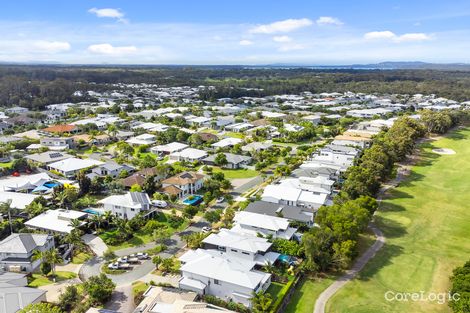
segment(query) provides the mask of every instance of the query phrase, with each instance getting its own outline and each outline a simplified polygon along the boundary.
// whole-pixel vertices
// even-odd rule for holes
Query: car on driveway
[[[137,252],[136,257],[141,260],[148,259],[149,257],[150,256],[146,253],[144,253],[140,252],[142,253],[138,253]]]
[[[224,197],[219,197],[218,199],[217,197],[216,203],[222,203],[226,200],[225,199]]]
[[[212,231],[211,227],[205,226],[203,227],[202,228],[202,232],[204,233],[208,233]]]
[[[168,203],[166,201],[160,200],[154,200],[153,199],[152,204],[157,207],[164,208],[168,206]]]

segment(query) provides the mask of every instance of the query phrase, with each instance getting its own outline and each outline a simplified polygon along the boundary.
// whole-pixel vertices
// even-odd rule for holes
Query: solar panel
[[[50,153],[49,156],[51,158],[58,158],[64,156],[60,153],[56,152],[54,153]]]

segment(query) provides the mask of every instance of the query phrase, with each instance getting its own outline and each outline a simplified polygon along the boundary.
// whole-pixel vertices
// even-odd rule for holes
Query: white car
[[[207,233],[211,232],[212,229],[210,227],[206,226],[205,225],[202,229],[202,230],[203,233]]]
[[[117,270],[119,269],[119,263],[117,262],[113,262],[115,263],[111,263],[108,265],[108,269]]]
[[[167,202],[163,200],[153,200],[152,202],[154,206],[162,208],[164,208],[168,206]]]
[[[220,197],[216,199],[216,203],[221,203],[225,201],[225,198],[224,197]]]
[[[147,253],[137,253],[136,256],[138,259],[148,259],[149,257]]]

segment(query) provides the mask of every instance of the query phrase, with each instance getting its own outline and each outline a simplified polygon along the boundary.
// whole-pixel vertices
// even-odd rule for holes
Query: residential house
[[[267,215],[275,217],[282,217],[292,221],[304,223],[309,226],[313,225],[314,218],[314,214],[312,210],[307,208],[289,205],[273,203],[264,201],[257,201],[249,203],[245,210],[247,212]]]
[[[51,150],[61,150],[70,149],[74,147],[74,142],[73,138],[69,137],[46,137],[40,139],[40,144],[43,146],[47,147]]]
[[[151,148],[150,149],[151,152],[159,156],[168,155],[177,152],[179,152],[189,147],[187,144],[177,142],[173,142],[168,144],[155,146]]]
[[[75,228],[70,224],[74,220],[79,220],[81,225],[83,225],[87,222],[84,221],[89,214],[82,212],[73,210],[59,209],[54,210],[48,210],[37,216],[25,222],[25,226],[29,228],[42,230],[51,233],[68,234]]]
[[[46,291],[35,288],[27,287],[28,283],[26,275],[22,273],[0,272],[0,312],[5,313],[15,313],[31,304],[43,302],[46,302]]]
[[[126,142],[133,146],[146,145],[151,145],[155,143],[156,142],[156,138],[155,135],[149,134],[142,134],[128,139]]]
[[[194,172],[182,172],[166,179],[162,180],[162,188],[158,191],[170,195],[175,195],[181,198],[189,195],[193,195],[203,187],[204,175]]]
[[[42,259],[33,260],[33,255],[35,250],[43,252],[52,249],[54,245],[53,235],[28,233],[13,233],[6,238],[0,241],[0,265],[3,270],[18,272],[32,272],[36,270],[41,263]]]
[[[226,156],[227,163],[222,166],[223,167],[231,169],[237,169],[243,167],[244,167],[250,163],[251,163],[252,159],[252,158],[248,156],[240,155],[229,153],[222,153]],[[215,158],[216,160],[217,154],[213,154],[203,159],[202,162],[209,165],[216,165]]]
[[[124,164],[119,164],[115,162],[111,161],[109,161],[92,169],[90,175],[89,173],[89,177],[92,176],[92,177],[97,176],[110,176],[114,178],[119,177],[120,173],[124,171],[128,173],[132,173],[134,170],[134,168]]]
[[[87,170],[95,167],[104,164],[104,162],[96,160],[90,159],[81,159],[73,157],[56,162],[48,164],[47,166],[49,170],[53,170],[68,178],[74,178],[78,172],[83,170]]]
[[[243,143],[243,140],[239,138],[235,138],[230,137],[226,138],[225,138],[211,145],[214,149],[221,148],[230,148],[238,144],[239,144]]]
[[[257,236],[260,234],[264,236],[271,236],[274,238],[280,238],[289,240],[292,239],[297,229],[289,226],[289,220],[281,217],[275,217],[267,215],[243,211],[235,212],[235,216],[233,220],[234,224],[231,230],[237,232]]]
[[[54,151],[46,151],[46,152],[27,155],[24,157],[28,160],[33,163],[43,167],[47,165],[48,164],[60,161],[71,158],[73,158],[73,156],[69,154],[64,152]]]
[[[121,218],[126,219],[131,219],[141,212],[150,212],[150,199],[147,193],[143,192],[129,192],[123,195],[112,195],[97,202],[100,204],[102,204],[105,211],[110,211],[115,215]]]
[[[169,160],[174,162],[179,161],[183,161],[192,162],[199,161],[203,159],[208,156],[207,152],[203,150],[192,148],[187,148],[185,149],[180,151],[174,152],[169,155]]]
[[[254,127],[252,124],[243,122],[242,123],[238,123],[232,124],[225,126],[225,130],[227,130],[235,132],[242,132]]]
[[[41,130],[41,132],[46,134],[47,135],[56,135],[71,134],[75,134],[80,132],[80,128],[75,125],[59,124],[60,125],[55,125],[47,127]]]
[[[231,257],[244,259],[256,262],[257,265],[262,266],[269,262],[269,263],[274,264],[281,254],[270,251],[272,244],[268,239],[237,232],[222,228],[218,233],[213,233],[211,234],[203,240],[204,249],[208,250],[213,249],[225,253],[227,257]]]
[[[265,142],[253,142],[241,147],[242,151],[251,153],[263,151],[270,149],[273,145],[271,142],[267,141]]]
[[[300,189],[298,186],[294,186],[287,184],[275,184],[273,185],[268,185],[264,190],[262,195],[261,200],[268,202],[284,205],[296,206],[303,207],[311,208],[315,210],[319,208],[319,207],[328,203],[328,193],[319,193]]]
[[[225,301],[231,301],[251,307],[251,299],[255,293],[266,291],[271,283],[271,274],[255,270],[256,262],[244,259],[231,257],[221,252],[214,250],[208,250],[198,249],[188,251],[179,258],[182,264],[180,269],[182,277],[179,282],[179,288],[193,291],[200,295],[213,295]]]
[[[29,111],[29,109],[22,107],[17,106],[15,107],[5,109],[5,112],[8,114],[21,114],[28,113]]]

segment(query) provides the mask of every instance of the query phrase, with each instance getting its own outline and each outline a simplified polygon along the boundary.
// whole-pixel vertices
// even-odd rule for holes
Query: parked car
[[[164,208],[168,206],[167,202],[163,200],[153,200],[152,202],[154,206],[162,208]]]
[[[127,263],[128,261],[128,257],[126,256],[124,256],[119,258],[116,260],[120,263]]]
[[[202,228],[202,232],[205,233],[207,233],[211,232],[212,228],[211,230],[211,227],[205,226]]]
[[[120,262],[112,262],[114,263],[110,263],[108,266],[108,269],[114,270],[118,270],[120,268],[119,263]]]
[[[150,256],[146,253],[144,253],[140,252],[142,253],[138,253],[137,252],[136,257],[141,260],[144,259],[148,259],[149,257]]]
[[[221,203],[225,201],[225,198],[224,197],[220,197],[216,199],[216,203]]]

